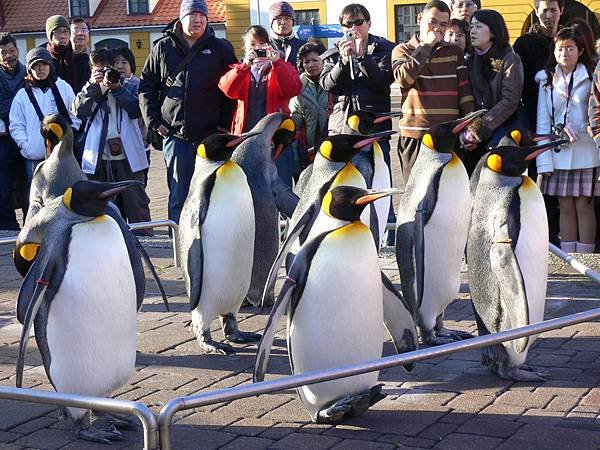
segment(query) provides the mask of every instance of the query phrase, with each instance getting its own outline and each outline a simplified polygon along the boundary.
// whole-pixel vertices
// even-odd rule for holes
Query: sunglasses
[[[351,28],[355,25],[356,26],[360,26],[364,24],[366,20],[364,19],[357,19],[353,21],[347,21],[346,23],[342,23],[342,26],[346,28]]]

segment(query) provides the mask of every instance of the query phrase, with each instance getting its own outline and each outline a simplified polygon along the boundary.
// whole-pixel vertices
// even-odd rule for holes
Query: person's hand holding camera
[[[99,85],[103,83],[104,77],[104,72],[102,68],[93,68],[91,74],[89,81],[91,84],[95,84]]]
[[[281,58],[279,52],[270,45],[267,46],[263,48],[266,52],[266,56],[269,61],[274,62]]]
[[[357,55],[356,44],[355,40],[345,40],[340,42],[338,46],[340,54],[344,63],[347,63],[352,57]]]

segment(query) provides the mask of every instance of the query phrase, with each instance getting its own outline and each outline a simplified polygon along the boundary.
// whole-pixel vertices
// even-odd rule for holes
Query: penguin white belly
[[[391,188],[391,180],[388,166],[383,157],[383,153],[378,143],[374,143],[373,147],[374,157],[374,172],[373,176],[372,189],[386,189]],[[377,214],[379,229],[379,237],[382,241],[386,230],[387,223],[392,200],[389,195],[374,202],[375,209]]]
[[[59,288],[50,306],[47,322],[47,341],[51,357],[50,377],[57,391],[84,395],[107,396],[127,382],[135,367],[136,349],[136,292],[133,274],[128,254],[121,231],[115,221],[106,215],[93,221],[74,225],[72,229],[66,270]],[[83,409],[68,408],[76,420],[85,413]]]
[[[461,263],[466,244],[470,219],[471,202],[468,176],[462,163],[454,154],[452,159],[445,167],[440,178],[436,205],[424,229],[424,281],[423,298],[420,310],[421,319],[426,329],[430,330],[434,327],[436,319],[456,297],[460,288],[460,275]]]
[[[524,177],[523,183],[519,189],[520,203],[520,232],[515,250],[515,254],[523,277],[529,311],[529,324],[542,321],[544,317],[548,268],[548,244],[549,240],[547,218],[543,197],[536,185],[529,177]],[[538,336],[534,335],[529,338],[528,344],[524,352],[520,353],[516,352],[513,341],[504,344],[508,354],[511,366],[518,366],[525,362],[528,351]]]
[[[218,169],[205,220],[201,230],[203,250],[203,274],[202,289],[197,311],[201,313],[206,321],[210,321],[217,316],[237,312],[249,288],[252,274],[255,231],[255,219],[251,192],[244,173],[236,164],[229,162]]]
[[[383,330],[382,288],[377,255],[370,232],[366,226],[356,223],[331,233],[323,240],[313,258],[304,291],[293,317],[288,331],[290,341],[291,357],[295,374],[358,362],[381,357],[384,331]],[[377,383],[378,371],[366,374],[303,387],[298,390],[301,399],[313,418],[324,407],[345,396],[368,390]]]

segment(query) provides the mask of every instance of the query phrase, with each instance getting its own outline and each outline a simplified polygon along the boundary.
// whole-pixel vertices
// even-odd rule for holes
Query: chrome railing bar
[[[134,402],[125,400],[86,396],[71,394],[12,387],[0,386],[0,398],[5,399],[63,406],[74,407],[135,415],[141,421],[144,431],[144,450],[155,450],[159,448],[158,431],[156,417],[147,406],[139,402]]]
[[[571,256],[550,242],[549,247],[550,252],[569,264],[573,268],[581,274],[585,275],[598,284],[600,284],[600,273],[588,267]]]

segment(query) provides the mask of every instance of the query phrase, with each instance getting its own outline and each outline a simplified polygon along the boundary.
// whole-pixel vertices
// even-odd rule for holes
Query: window
[[[301,10],[295,11],[295,21],[294,25],[316,25],[320,24],[320,15],[318,9],[310,9],[308,10]]]
[[[129,14],[148,14],[149,12],[149,1],[147,0],[128,0],[129,8]]]
[[[395,32],[396,42],[404,42],[410,40],[411,37],[418,32],[419,28],[417,24],[417,15],[423,10],[423,4],[413,4],[409,5],[395,5]]]
[[[70,0],[70,17],[90,17],[89,10],[89,0]]]

